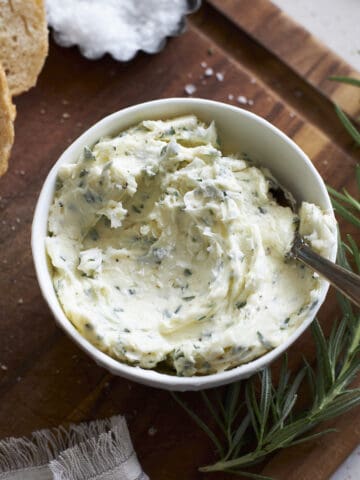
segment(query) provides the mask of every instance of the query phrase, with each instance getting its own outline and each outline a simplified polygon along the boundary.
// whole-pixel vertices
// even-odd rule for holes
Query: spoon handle
[[[315,252],[299,237],[295,241],[292,250],[292,256],[299,260],[314,270],[326,279],[339,291],[356,305],[360,308],[360,276],[355,274],[336,264],[324,258]]]

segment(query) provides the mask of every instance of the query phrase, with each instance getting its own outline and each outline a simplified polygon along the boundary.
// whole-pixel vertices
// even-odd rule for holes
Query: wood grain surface
[[[51,43],[49,57],[35,89],[17,99],[16,139],[8,172],[0,182],[0,437],[25,435],[36,429],[103,417],[120,413],[126,415],[137,453],[145,471],[155,480],[229,478],[221,474],[205,475],[198,472],[196,468],[215,459],[213,450],[207,439],[166,392],[142,386],[112,375],[99,367],[83,353],[58,329],[40,293],[33,269],[30,247],[30,229],[35,204],[42,184],[51,167],[68,144],[87,128],[104,116],[122,108],[151,99],[185,95],[184,86],[189,83],[196,85],[196,96],[236,104],[239,94],[252,101],[242,106],[266,118],[290,136],[303,148],[326,181],[336,188],[345,187],[355,193],[354,167],[360,157],[333,112],[332,101],[351,97],[352,87],[344,87],[344,96],[338,97],[304,73],[298,65],[298,55],[307,55],[298,47],[294,67],[292,54],[275,48],[276,44],[286,42],[289,34],[286,29],[274,39],[267,28],[269,1],[256,1],[266,34],[259,41],[247,20],[252,18],[250,1],[212,1],[190,18],[188,31],[180,37],[170,40],[164,50],[155,56],[140,54],[131,62],[120,64],[107,57],[95,62],[82,58],[77,49],[63,49]],[[282,452],[260,467],[260,471],[282,480],[326,480],[360,440],[360,409],[331,422],[340,432],[307,445]],[[314,355],[310,333],[306,332],[290,350],[290,365],[295,371],[303,355],[312,360]],[[332,292],[321,310],[320,318],[327,332],[337,314],[336,303]],[[215,76],[205,77],[201,61],[224,75],[224,81],[218,81]],[[334,59],[332,74],[345,74],[344,64],[327,51],[326,58]],[[184,398],[200,412],[203,408],[197,394],[185,394]],[[316,63],[312,44],[304,43],[304,47]],[[349,112],[356,112],[351,103],[344,103]],[[263,31],[257,18],[256,32]]]

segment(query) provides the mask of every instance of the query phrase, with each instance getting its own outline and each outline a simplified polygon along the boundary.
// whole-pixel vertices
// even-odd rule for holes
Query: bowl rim
[[[41,292],[57,323],[96,363],[107,369],[112,373],[149,386],[170,390],[196,390],[210,388],[248,377],[268,365],[292,345],[308,327],[312,322],[325,299],[329,286],[328,282],[322,282],[318,303],[311,313],[285,341],[270,351],[248,363],[240,365],[229,370],[202,376],[181,377],[158,372],[154,370],[128,365],[111,357],[97,348],[82,336],[66,316],[56,296],[48,266],[48,261],[46,253],[44,231],[44,222],[47,227],[48,212],[53,198],[54,187],[57,171],[60,165],[67,162],[75,150],[80,146],[86,145],[86,138],[93,135],[107,125],[109,133],[114,130],[111,126],[114,121],[153,106],[185,104],[189,106],[202,104],[234,112],[245,117],[250,118],[266,129],[270,129],[278,137],[292,148],[297,156],[306,164],[317,183],[327,209],[335,219],[330,199],[324,182],[309,158],[297,144],[279,129],[263,118],[242,108],[217,101],[199,98],[184,98],[174,97],[145,102],[122,109],[104,117],[86,130],[67,147],[53,165],[48,174],[43,184],[36,204],[31,231],[31,247],[35,270]],[[338,242],[334,242],[334,246],[330,259],[335,261]]]

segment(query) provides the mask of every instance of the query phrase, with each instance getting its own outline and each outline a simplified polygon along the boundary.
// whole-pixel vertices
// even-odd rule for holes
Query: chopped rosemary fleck
[[[87,203],[94,203],[98,201],[100,202],[102,200],[100,196],[97,195],[89,189],[84,193],[84,197]]]
[[[263,335],[260,331],[257,331],[257,335],[260,342],[262,344],[264,348],[268,349],[268,350],[273,348],[272,344],[265,339]]]
[[[240,309],[246,306],[247,302],[248,301],[239,301],[235,303],[235,307],[238,309]]]
[[[85,146],[83,151],[84,153],[84,158],[85,160],[89,160],[93,161],[97,159],[89,147]]]
[[[56,179],[55,185],[55,189],[56,191],[60,190],[63,186],[63,182],[58,176]]]
[[[91,228],[93,229],[90,229],[88,235],[90,236],[91,240],[95,241],[99,240],[99,234],[95,228]]]

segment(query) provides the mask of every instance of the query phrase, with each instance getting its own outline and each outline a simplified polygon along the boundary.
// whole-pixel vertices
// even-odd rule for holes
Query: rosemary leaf
[[[211,439],[215,446],[219,454],[219,455],[223,456],[224,454],[223,448],[220,442],[212,430],[207,426],[205,422],[201,420],[201,418],[194,413],[180,398],[173,393],[171,392],[172,397],[174,398],[176,402],[180,404],[185,411],[189,414],[198,425],[208,436]]]
[[[338,232],[338,246],[337,259],[337,263],[344,268],[348,269],[346,270],[351,270],[351,268],[346,256],[346,253],[343,247],[343,243],[341,240],[340,234]]]
[[[268,419],[271,404],[272,400],[272,389],[271,372],[270,368],[266,368],[262,371],[261,380],[261,386],[260,409],[261,421],[260,436],[260,440],[262,440],[264,435],[266,426]]]
[[[333,341],[329,355],[331,355],[331,358],[333,371],[335,371],[338,360],[341,352],[344,347],[344,343],[346,330],[347,326],[347,319],[343,318],[338,326],[334,324],[336,328],[334,328],[335,333]]]
[[[360,80],[355,78],[350,77],[338,76],[330,76],[329,79],[330,80],[348,84],[355,86],[360,87]]]
[[[278,385],[276,390],[276,394],[278,398],[279,399],[283,397],[289,381],[290,373],[288,369],[288,356],[287,352],[286,352],[283,358]]]
[[[254,382],[252,378],[246,383],[245,394],[245,399],[247,408],[250,415],[252,426],[258,440],[260,435],[259,425],[260,417],[260,413],[258,405],[256,398],[254,387]]]
[[[249,413],[247,413],[244,417],[239,426],[233,435],[232,446],[231,450],[229,452],[229,456],[233,455],[232,454],[236,457],[238,454],[243,442],[242,441],[244,435],[250,424],[251,419]]]
[[[356,266],[358,272],[360,275],[360,250],[354,239],[351,235],[348,234],[347,237],[350,247]]]
[[[231,385],[230,386],[227,391],[225,402],[225,406],[226,418],[229,425],[233,422],[235,414],[236,408],[238,404],[240,389],[240,385],[238,382]]]
[[[307,383],[310,390],[312,401],[313,399],[313,404],[315,403],[316,393],[316,379],[314,371],[307,360],[303,357],[304,366],[306,373]]]
[[[360,202],[358,201],[348,193],[346,189],[344,189],[344,195],[348,203],[353,206],[353,208],[360,212]]]
[[[201,395],[203,399],[203,400],[212,416],[221,430],[226,434],[226,430],[223,423],[220,418],[218,414],[218,413],[214,407],[205,391],[201,391]]]
[[[333,198],[332,201],[335,211],[340,215],[346,220],[354,225],[358,228],[360,228],[360,219],[355,216],[352,212],[347,209],[341,204]]]
[[[331,195],[332,197],[347,203],[357,209],[360,209],[360,204],[352,197],[346,192],[344,194],[337,191],[331,187],[327,186],[328,191]]]
[[[335,110],[340,120],[345,128],[359,146],[360,144],[360,134],[357,130],[356,128],[345,113],[341,110],[341,108],[336,105],[335,106]]]
[[[317,350],[317,356],[319,363],[319,376],[321,376],[325,386],[326,391],[334,382],[335,378],[332,370],[331,365],[330,357],[328,347],[323,333],[319,323],[317,319],[315,319],[312,325],[312,331],[315,338],[315,342]]]

